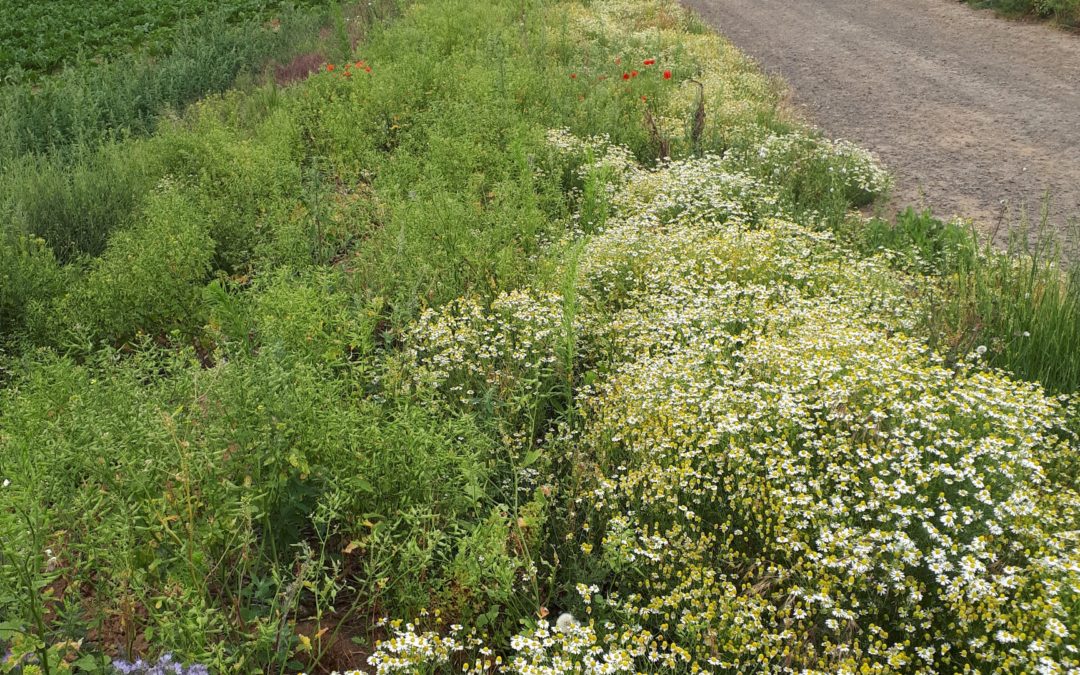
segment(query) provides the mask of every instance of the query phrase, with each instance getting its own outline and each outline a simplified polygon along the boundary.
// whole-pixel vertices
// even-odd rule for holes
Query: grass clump
[[[934,318],[939,337],[954,350],[985,348],[990,362],[1021,377],[1043,383],[1050,391],[1070,394],[1080,388],[1080,363],[1073,356],[1080,345],[1080,276],[1075,265],[1066,261],[1025,255],[1018,258],[1002,253],[988,252],[978,262],[959,272],[945,284],[942,306]]]
[[[61,268],[52,252],[42,239],[11,234],[0,239],[0,324],[4,326],[3,339],[12,341],[25,333],[27,317],[40,310],[40,305],[46,304],[62,292],[70,275]]]
[[[932,346],[954,361],[978,348],[989,363],[1025,379],[1039,382],[1052,392],[1067,394],[1080,390],[1080,361],[1075,356],[1080,348],[1080,268],[1047,241],[1034,246],[1016,236],[1005,250],[981,241],[979,234],[963,222],[938,220],[929,210],[919,213],[909,207],[891,223],[880,218],[856,222],[840,234],[863,253],[883,252],[894,266],[927,277],[921,293],[928,301],[924,329]]]
[[[8,229],[47,241],[59,260],[69,262],[84,256],[96,256],[102,253],[112,232],[128,224],[128,218],[137,206],[138,198],[164,176],[159,158],[143,145],[133,144],[121,151],[115,145],[105,145],[99,151],[84,153],[68,162],[59,162],[47,157],[24,157],[9,164],[4,176],[3,188],[11,217]]]
[[[150,5],[133,1],[73,3],[62,0],[50,0],[42,3],[3,5],[7,20],[0,34],[0,70],[22,76],[54,71],[63,65],[81,59],[113,59],[124,56],[134,49],[155,53],[167,52],[175,45],[183,48],[191,35],[191,24],[205,28],[208,16],[219,26],[262,18],[282,9],[282,3],[271,0],[253,0],[220,4],[201,0],[168,0]]]

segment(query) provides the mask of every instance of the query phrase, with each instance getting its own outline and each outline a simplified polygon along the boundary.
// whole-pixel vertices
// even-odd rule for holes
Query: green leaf
[[[108,665],[112,660],[106,655],[95,655],[87,654],[72,662],[71,665],[76,672],[82,672],[93,673],[104,672],[104,666]]]

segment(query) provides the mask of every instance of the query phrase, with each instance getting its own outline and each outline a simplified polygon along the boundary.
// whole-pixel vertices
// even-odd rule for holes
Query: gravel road
[[[806,118],[831,136],[851,139],[878,153],[896,177],[894,206],[929,205],[941,216],[962,215],[973,219],[985,231],[1017,223],[1023,211],[1037,215],[1045,193],[1050,193],[1050,225],[1059,231],[1080,221],[1080,37],[1039,24],[1011,22],[951,0],[682,0],[732,42],[789,83],[796,104]]]

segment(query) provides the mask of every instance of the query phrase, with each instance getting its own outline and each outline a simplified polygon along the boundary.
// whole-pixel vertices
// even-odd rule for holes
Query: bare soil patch
[[[1045,195],[1049,195],[1049,226],[1061,234],[1080,222],[1080,38],[1045,25],[1009,22],[959,3],[934,0],[682,0],[731,41],[789,83],[799,110],[829,135],[851,139],[878,153],[896,177],[894,206],[925,205],[942,216],[961,215],[974,219],[981,230],[1002,232],[1025,218],[1037,222]]]

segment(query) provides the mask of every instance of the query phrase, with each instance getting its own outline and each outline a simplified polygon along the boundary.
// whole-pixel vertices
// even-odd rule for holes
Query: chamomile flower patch
[[[520,633],[512,639],[508,672],[529,673],[663,671],[941,673],[971,668],[983,672],[1065,672],[1078,667],[1076,591],[1080,577],[1080,499],[1047,472],[1046,463],[1075,449],[1061,401],[1047,397],[1039,387],[982,367],[979,354],[951,366],[916,336],[919,295],[882,260],[854,257],[816,229],[791,222],[766,182],[726,170],[724,159],[708,156],[644,168],[621,163],[611,182],[613,212],[602,230],[587,237],[574,270],[579,311],[568,322],[562,297],[551,291],[531,290],[483,304],[470,298],[422,321],[414,337],[418,368],[444,383],[470,371],[474,381],[503,382],[503,364],[519,362],[518,377],[553,363],[569,329],[576,335],[576,355],[605,374],[579,392],[575,404],[583,420],[574,455],[584,461],[577,493],[568,495],[588,516],[577,527],[581,558],[607,577],[603,588],[579,584],[587,617]],[[601,143],[555,131],[551,143],[572,152]],[[626,157],[604,146],[594,157]]]

